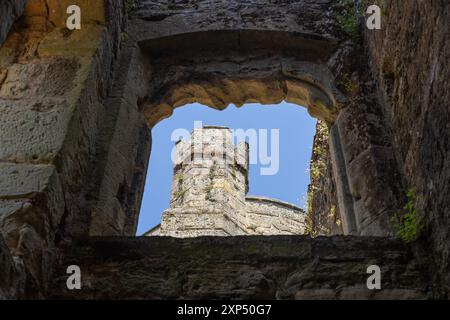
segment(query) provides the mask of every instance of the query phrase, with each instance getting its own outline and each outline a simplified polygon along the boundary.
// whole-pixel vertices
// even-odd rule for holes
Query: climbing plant
[[[311,181],[307,194],[307,232],[312,235],[314,232],[314,221],[313,217],[314,211],[314,201],[316,193],[320,191],[320,180],[327,173],[328,147],[329,130],[326,123],[319,120],[317,123],[313,151],[313,155],[311,160],[309,169]]]
[[[422,215],[417,207],[419,202],[420,202],[424,199],[420,196],[418,196],[415,189],[410,189],[407,193],[407,198],[408,200],[404,207],[402,212],[398,213],[394,218],[393,225],[395,232],[396,236],[400,238],[407,243],[411,243],[417,240],[420,236],[424,228],[424,223]]]
[[[321,121],[318,121],[316,131],[316,140],[314,146],[313,152],[314,158],[310,163],[310,170],[311,180],[317,181],[322,176],[323,176],[326,170],[327,166],[327,158],[328,152],[326,147],[328,139],[329,134],[327,124]]]

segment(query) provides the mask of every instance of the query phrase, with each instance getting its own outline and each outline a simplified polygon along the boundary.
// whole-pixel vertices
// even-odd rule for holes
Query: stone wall
[[[56,299],[241,299],[297,299],[301,300],[328,299],[425,299],[433,297],[427,288],[428,279],[409,249],[400,241],[391,239],[360,237],[321,237],[313,239],[307,236],[246,236],[242,237],[207,237],[176,239],[168,237],[108,238],[93,238],[77,245],[74,251],[67,254],[62,266],[78,264],[83,272],[83,290],[66,290],[66,268],[60,268],[54,282],[54,289],[50,297]],[[367,267],[374,264],[380,265],[382,273],[382,290],[367,290]]]
[[[365,31],[365,43],[371,62],[371,66],[380,89],[380,99],[383,103],[385,113],[390,122],[396,159],[401,169],[403,182],[406,190],[415,189],[422,201],[416,201],[415,206],[425,218],[427,226],[424,236],[429,239],[437,269],[436,281],[449,288],[450,284],[450,265],[449,261],[450,249],[450,164],[450,96],[449,90],[450,60],[450,2],[443,0],[425,1],[377,1],[383,9],[383,29],[375,32]]]
[[[335,235],[343,233],[341,217],[338,204],[335,178],[333,171],[331,152],[329,144],[330,135],[328,125],[324,122],[319,120],[316,125],[316,131],[313,142],[313,147],[310,164],[309,171],[311,182],[308,187],[307,200],[307,212],[308,216],[307,221],[307,225],[308,233],[313,236],[324,235]]]
[[[246,229],[250,235],[271,235],[284,234],[301,235],[306,233],[305,223],[306,217],[305,212],[301,209],[291,204],[279,200],[252,196],[247,196],[245,205],[246,217]]]
[[[23,269],[23,264],[21,260],[12,256],[8,247],[4,241],[3,237],[0,232],[0,300],[13,299],[23,296],[25,288],[26,275]]]
[[[29,0],[21,17],[17,20],[0,50],[0,189],[0,230],[15,260],[24,265],[22,276],[26,279],[26,297],[40,297],[44,295],[61,247],[69,245],[73,235],[85,235],[89,221],[92,188],[98,188],[92,180],[106,109],[104,103],[112,82],[113,65],[119,52],[119,36],[122,20],[121,2],[85,1],[57,1]],[[68,31],[65,24],[66,10],[69,3],[80,5],[83,13],[82,30]],[[2,20],[2,31],[5,21],[13,21],[17,10],[9,19]]]
[[[382,106],[377,95],[376,85],[370,72],[369,66],[361,46],[352,39],[347,44],[332,62],[332,68],[338,75],[336,81],[340,87],[348,96],[347,106],[342,110],[334,123],[330,128],[330,153],[333,170],[333,178],[336,183],[338,206],[344,234],[384,236],[394,234],[391,222],[392,218],[402,207],[404,203],[404,191],[400,172],[395,159],[388,123],[383,115]]]

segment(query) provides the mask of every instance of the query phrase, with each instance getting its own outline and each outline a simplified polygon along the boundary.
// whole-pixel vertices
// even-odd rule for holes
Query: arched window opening
[[[246,104],[240,108],[230,106],[221,112],[198,104],[191,104],[175,110],[171,117],[158,123],[152,130],[152,150],[138,228],[138,235],[169,235],[183,237],[203,235],[302,234],[307,232],[306,223],[307,193],[310,182],[309,169],[313,142],[317,120],[310,116],[306,109],[293,104],[283,102],[277,105]],[[178,139],[183,138],[183,143],[190,138],[194,131],[198,134],[204,132],[203,142],[209,147],[211,140],[222,134],[231,135],[224,141],[228,146],[228,151],[234,146],[237,151],[236,157],[248,155],[248,171],[237,162],[229,163],[225,166],[212,162],[199,169],[197,164],[180,169],[180,164],[173,161],[174,148],[179,148]],[[248,143],[248,151],[242,150],[243,142]],[[212,153],[212,158],[217,158],[217,154]],[[191,173],[198,168],[193,178]],[[238,155],[240,147],[243,154]]]

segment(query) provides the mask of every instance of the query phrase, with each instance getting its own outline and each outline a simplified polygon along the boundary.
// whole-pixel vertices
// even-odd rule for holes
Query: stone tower
[[[181,141],[177,142],[173,156],[174,164],[174,172],[171,195],[170,208],[163,213],[161,225],[149,231],[146,235],[163,235],[179,237],[245,235],[253,234],[304,234],[305,217],[304,213],[300,208],[277,200],[253,197],[246,197],[248,190],[249,149],[248,143],[242,142],[235,146],[232,142],[232,132],[226,127],[206,126],[193,130],[190,141]]]

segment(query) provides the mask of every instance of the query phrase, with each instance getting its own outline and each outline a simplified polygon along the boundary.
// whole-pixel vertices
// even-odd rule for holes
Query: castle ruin
[[[294,205],[277,200],[260,197],[246,196],[249,188],[249,152],[247,143],[241,141],[236,147],[232,143],[232,133],[227,127],[207,126],[193,130],[190,141],[180,141],[176,144],[174,170],[171,195],[170,208],[163,213],[161,224],[144,235],[157,235],[179,237],[255,235],[300,235],[305,233],[305,212]]]

